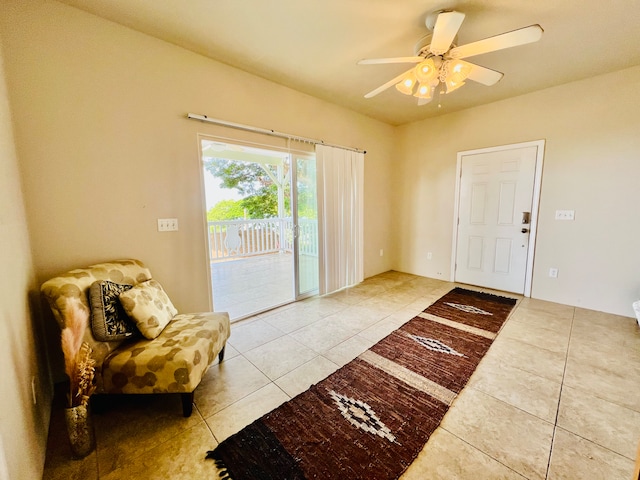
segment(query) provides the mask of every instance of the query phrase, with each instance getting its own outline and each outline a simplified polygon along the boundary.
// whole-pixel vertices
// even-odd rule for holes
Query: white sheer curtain
[[[318,144],[316,147],[318,215],[320,294],[326,294],[363,281],[363,198],[364,176],[364,153]]]

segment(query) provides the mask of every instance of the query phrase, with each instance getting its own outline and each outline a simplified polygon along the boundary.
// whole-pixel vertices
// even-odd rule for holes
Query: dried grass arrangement
[[[66,326],[62,331],[61,342],[65,363],[65,372],[70,380],[70,389],[68,397],[69,407],[82,405],[86,406],[90,397],[95,390],[94,380],[95,370],[95,361],[91,356],[92,350],[88,343],[83,342],[83,336],[88,324],[89,313],[78,301],[69,308],[66,318]]]

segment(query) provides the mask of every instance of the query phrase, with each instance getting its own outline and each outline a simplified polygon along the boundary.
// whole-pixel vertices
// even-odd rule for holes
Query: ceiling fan
[[[404,57],[366,59],[360,60],[358,64],[414,63],[418,64],[365,95],[365,98],[372,98],[393,85],[403,94],[412,95],[418,98],[418,105],[428,104],[435,95],[437,87],[441,85],[440,93],[449,93],[464,85],[467,79],[489,86],[496,84],[503,77],[503,73],[462,60],[469,57],[535,42],[541,38],[543,31],[540,25],[536,24],[460,46],[455,45],[457,34],[466,15],[456,11],[441,10],[428,15],[425,22],[427,29],[432,32],[421,39],[414,48],[414,56]]]

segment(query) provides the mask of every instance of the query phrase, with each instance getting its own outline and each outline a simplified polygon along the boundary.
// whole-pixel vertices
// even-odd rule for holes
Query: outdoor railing
[[[291,218],[268,218],[266,219],[256,219],[208,222],[209,242],[212,260],[221,260],[280,252],[293,252],[293,224]],[[298,227],[300,253],[317,256],[318,252],[317,241],[317,220],[300,219]]]
[[[316,219],[298,218],[298,241],[300,254],[303,255],[318,256],[318,223]]]

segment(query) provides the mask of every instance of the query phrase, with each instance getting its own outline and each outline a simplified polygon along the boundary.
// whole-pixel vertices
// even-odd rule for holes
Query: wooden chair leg
[[[225,351],[226,345],[225,345],[220,352],[218,356],[219,360],[219,362],[222,362],[224,358]]]
[[[190,417],[192,413],[193,407],[194,396],[194,392],[189,392],[187,393],[181,393],[182,406],[183,410],[183,417]]]

